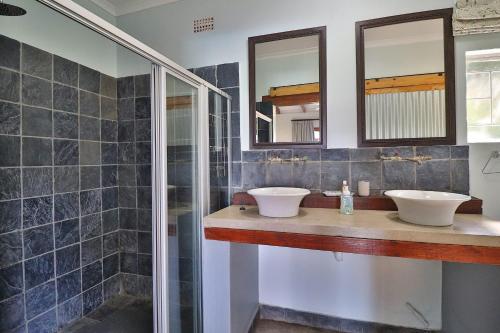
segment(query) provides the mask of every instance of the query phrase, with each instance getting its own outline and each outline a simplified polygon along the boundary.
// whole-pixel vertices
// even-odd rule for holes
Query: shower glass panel
[[[229,135],[228,102],[227,98],[210,90],[208,95],[209,119],[209,140],[210,186],[210,213],[217,211],[228,206],[229,202],[229,189],[230,173],[228,157],[230,156],[229,149],[230,135]]]
[[[18,17],[0,16],[0,332],[54,332],[76,327],[72,332],[153,332],[152,291],[151,136],[150,62],[63,15],[33,0],[20,0],[13,2],[27,11],[26,15]]]
[[[184,333],[199,332],[200,316],[198,309],[200,298],[199,264],[200,252],[199,243],[201,227],[201,214],[199,201],[200,171],[198,139],[198,89],[168,74],[166,80],[167,144],[168,218],[168,242],[169,300],[169,321],[170,333]]]

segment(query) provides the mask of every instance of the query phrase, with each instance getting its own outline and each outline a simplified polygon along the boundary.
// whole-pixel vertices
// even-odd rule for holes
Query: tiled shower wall
[[[238,63],[232,63],[195,69],[194,73],[224,90],[232,96],[232,129],[231,133],[232,149],[232,193],[265,186],[294,186],[307,188],[313,191],[339,190],[343,180],[347,180],[353,191],[357,191],[357,180],[368,180],[375,193],[381,190],[398,189],[421,189],[469,193],[469,155],[468,146],[444,146],[416,147],[340,149],[290,149],[241,151],[240,122],[239,80]],[[405,157],[420,155],[432,156],[432,160],[419,165],[413,162],[383,161],[379,158],[381,154],[392,156],[396,154]],[[285,158],[298,157],[307,157],[307,162],[269,163],[268,159],[274,156]]]
[[[119,207],[124,199],[119,193],[119,165],[123,161],[118,142],[117,80],[94,70],[0,35],[0,332],[27,328],[29,332],[51,332],[92,311],[104,301],[121,292],[127,292],[127,276],[120,275],[120,248],[121,224]],[[151,224],[150,214],[144,213],[141,224]],[[129,245],[126,237],[121,243],[121,249]],[[145,288],[132,290],[149,294]],[[135,164],[135,148],[132,153]],[[146,195],[137,200],[147,199]],[[147,177],[147,172],[140,175]],[[122,266],[129,261],[122,261]]]
[[[119,196],[120,246],[120,266],[124,292],[134,295],[152,296],[152,225],[151,150],[151,110],[150,87],[150,74],[126,77],[117,79],[118,115],[118,174]]]

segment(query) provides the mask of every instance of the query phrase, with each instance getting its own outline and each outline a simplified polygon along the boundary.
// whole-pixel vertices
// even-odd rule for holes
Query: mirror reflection
[[[255,139],[255,143],[317,143],[321,142],[320,107],[320,58],[319,53],[320,39],[318,34],[303,37],[284,39],[259,43],[255,45]]]
[[[444,29],[444,20],[440,18],[380,26],[364,29],[364,55],[365,75],[364,79],[365,119],[365,139],[370,140],[412,138],[433,138],[446,136],[445,70]]]

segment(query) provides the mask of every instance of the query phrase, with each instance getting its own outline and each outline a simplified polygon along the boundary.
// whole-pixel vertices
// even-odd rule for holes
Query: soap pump
[[[340,208],[340,213],[346,215],[352,215],[353,213],[353,197],[351,193],[347,184],[347,180],[346,182],[344,179],[342,189],[342,193],[340,199],[341,203]]]

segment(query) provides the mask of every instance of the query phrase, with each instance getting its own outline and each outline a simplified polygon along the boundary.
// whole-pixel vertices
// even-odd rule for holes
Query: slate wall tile
[[[102,263],[101,261],[97,261],[95,262],[82,268],[82,289],[83,291],[87,290],[96,285],[102,282]]]
[[[118,119],[117,108],[117,103],[116,99],[112,99],[104,97],[101,97],[101,118],[104,119],[112,120],[116,120]]]
[[[28,322],[28,333],[42,332],[53,333],[57,332],[57,326],[56,311],[57,310],[53,309]]]
[[[117,97],[119,98],[123,98],[134,97],[134,77],[132,76],[127,77],[118,78],[117,81]]]
[[[41,284],[53,278],[54,276],[54,254],[55,253],[51,252],[46,254],[32,259],[26,260],[24,264],[25,276],[25,289],[29,289],[36,286]]]
[[[64,112],[53,112],[54,132],[54,137],[57,138],[78,139],[78,127],[79,129],[78,120],[78,116],[74,115]]]
[[[54,215],[55,221],[58,221],[70,219],[78,217],[79,213],[79,196],[78,192],[73,192],[71,193],[59,194],[54,196]]]
[[[101,214],[95,214],[91,215],[88,215],[81,218],[81,236],[82,240],[87,240],[101,235],[102,233],[101,218]]]
[[[23,150],[22,151],[22,161],[24,166],[52,166],[52,142],[50,139],[28,138],[26,137],[22,139]]]
[[[119,254],[117,253],[104,258],[103,263],[103,275],[104,279],[107,279],[119,273]]]
[[[19,198],[21,195],[21,168],[2,168],[0,171],[0,184],[3,184],[0,188],[0,200],[7,200]]]
[[[0,322],[0,331],[4,332],[8,332],[18,327],[24,323],[24,318],[25,314],[24,309],[24,299],[23,295],[18,295],[0,303],[0,312],[2,315],[2,319]]]
[[[11,233],[0,235],[0,267],[4,267],[9,266],[18,262],[22,260],[22,243],[21,232],[14,232]]]
[[[423,190],[427,190],[448,191],[451,189],[450,168],[450,160],[441,160],[431,161],[433,160],[425,162],[421,165],[416,166],[416,185],[417,189]]]
[[[56,82],[53,86],[53,108],[57,110],[65,111],[73,113],[77,113],[79,104],[78,99],[78,89],[64,85],[56,84]]]
[[[20,84],[20,77],[18,73],[0,68],[0,99],[6,101],[19,102],[20,98],[19,90]]]
[[[96,117],[100,117],[100,100],[99,95],[82,90],[79,90],[80,102],[79,101],[80,107],[80,114],[82,115]]]
[[[102,237],[98,237],[81,243],[81,264],[85,266],[101,258],[102,258]]]
[[[0,302],[11,297],[19,294],[23,292],[23,270],[22,265],[23,264],[19,263],[2,269],[0,269]]]
[[[24,73],[39,77],[49,80],[52,79],[52,56],[50,53],[26,44],[22,44],[22,69],[23,73]]]
[[[382,172],[381,162],[351,162],[351,184],[357,188],[357,185],[360,180],[370,181],[370,189],[381,189],[382,187],[381,170]]]
[[[89,91],[98,94],[100,91],[100,73],[92,69],[85,66],[79,65],[79,86],[81,89]]]
[[[79,219],[75,218],[77,219],[73,219],[57,223],[56,222],[54,227],[55,239],[55,245],[57,249],[63,247],[76,243],[80,242],[80,232]]]
[[[3,56],[0,60],[0,66],[16,70],[20,70],[20,43],[16,40],[7,37],[0,34],[0,52]]]
[[[12,136],[6,136],[0,135],[0,167],[11,167],[20,165],[20,138]]]
[[[53,201],[52,196],[47,196],[45,197],[41,197],[26,199],[23,200],[23,227],[26,228],[43,225],[52,222],[53,218]]]
[[[0,102],[0,134],[14,135],[18,135],[20,132],[20,124],[21,118],[19,105],[11,103],[4,102]]]
[[[0,234],[10,232],[17,230],[21,228],[21,200],[12,200],[10,201],[6,201],[0,202],[0,221],[3,221],[0,224]]]
[[[34,288],[27,291],[25,296],[26,302],[26,315],[28,320],[29,320],[51,308],[56,305],[56,292],[55,283],[56,282],[52,281]]]
[[[69,85],[76,87],[78,84],[78,64],[64,58],[55,55],[53,56],[54,68],[54,81],[56,81],[64,84]]]
[[[103,291],[102,284],[100,284],[88,290],[83,293],[83,314],[86,315],[97,309],[103,302]]]
[[[75,244],[77,245],[70,246],[56,251],[56,268],[57,276],[60,276],[77,269],[80,267],[80,248],[79,244]]]
[[[57,311],[58,321],[58,325],[59,329],[67,326],[71,323],[77,319],[81,318],[82,314],[82,296],[77,296],[58,306]]]
[[[53,228],[51,224],[23,231],[24,253],[25,258],[29,258],[43,254],[53,250],[54,249],[53,240]]]
[[[23,75],[22,80],[22,96],[23,104],[41,107],[48,108],[52,108],[52,84],[48,81],[30,76],[26,75]]]
[[[79,166],[71,166],[67,167],[54,167],[54,189],[55,193],[70,192],[77,191],[79,188]]]
[[[106,233],[118,230],[119,226],[119,224],[118,209],[112,209],[114,210],[104,211],[102,214],[103,233]]]
[[[78,141],[68,140],[54,140],[54,165],[60,165],[58,166],[67,165],[78,165],[79,161],[79,145]]]
[[[35,107],[23,106],[22,111],[22,134],[26,136],[48,137],[52,137],[52,111],[50,110]]]
[[[65,301],[81,293],[81,270],[75,270],[75,271],[60,277],[57,280],[57,287],[58,297],[57,301],[59,305],[60,304]]]

